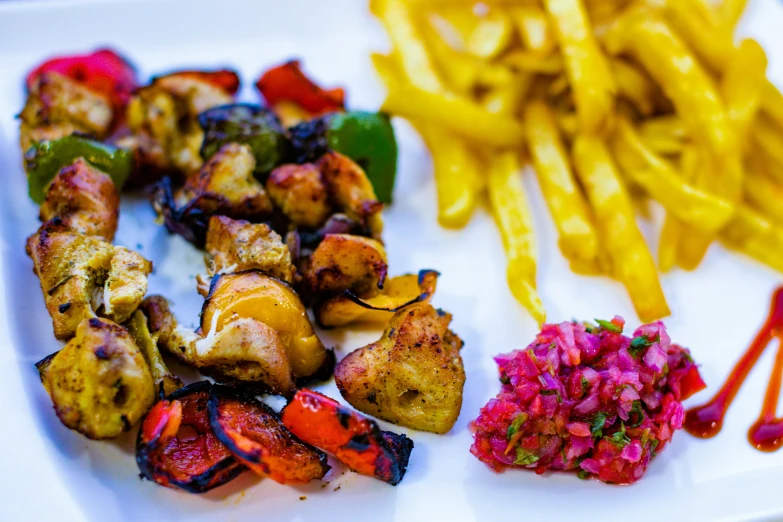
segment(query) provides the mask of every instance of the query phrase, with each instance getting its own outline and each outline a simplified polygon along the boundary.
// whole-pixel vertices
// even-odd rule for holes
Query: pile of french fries
[[[373,62],[388,91],[383,111],[408,119],[422,136],[433,157],[440,223],[447,227],[464,227],[484,193],[501,232],[508,258],[507,279],[513,294],[540,323],[546,318],[536,285],[536,244],[522,179],[523,167],[531,164],[558,232],[560,249],[576,273],[609,275],[624,283],[640,319],[647,322],[670,314],[657,272],[679,267],[690,270],[698,266],[708,248],[716,239],[783,272],[783,96],[767,79],[765,51],[754,40],[735,41],[733,32],[748,0],[484,0],[370,0],[371,11],[384,25],[392,45],[389,54],[373,54]],[[636,223],[636,210],[643,214],[651,198],[665,209],[656,263]]]

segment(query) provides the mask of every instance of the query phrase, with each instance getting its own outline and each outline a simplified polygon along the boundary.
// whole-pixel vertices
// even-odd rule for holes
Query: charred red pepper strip
[[[256,85],[268,105],[272,107],[283,101],[291,101],[315,116],[328,112],[343,111],[345,106],[345,91],[341,88],[326,90],[317,85],[302,72],[299,61],[293,60],[270,69],[263,73]]]
[[[210,422],[216,435],[243,463],[258,474],[269,477],[281,484],[304,484],[316,479],[322,479],[330,468],[325,454],[298,439],[283,426],[274,410],[247,393],[225,386],[215,385],[211,392],[208,406]]]
[[[245,468],[217,438],[211,429],[207,414],[207,403],[212,385],[206,380],[180,389],[155,405],[148,413],[144,420],[137,440],[136,459],[142,476],[164,486],[182,489],[192,493],[202,493],[228,482],[240,474]]]
[[[229,94],[234,95],[238,92],[240,85],[240,79],[236,72],[224,69],[215,71],[202,71],[194,70],[178,71],[172,74],[173,75],[195,79],[205,82],[222,89]]]
[[[90,54],[60,57],[47,60],[28,74],[26,84],[29,90],[39,75],[46,72],[56,72],[79,82],[97,92],[103,93],[110,99],[116,110],[124,108],[137,84],[136,72],[133,66],[124,58],[110,49],[102,49]]]
[[[341,462],[355,472],[374,477],[394,485],[398,484],[404,476],[413,446],[413,441],[404,435],[381,431],[375,422],[341,406],[338,402],[317,392],[306,389],[300,389],[282,412],[281,417],[284,425],[301,439],[332,454]]]

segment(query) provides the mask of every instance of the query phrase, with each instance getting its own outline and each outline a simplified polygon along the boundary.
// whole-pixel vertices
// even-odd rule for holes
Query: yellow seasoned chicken
[[[459,337],[448,329],[452,316],[425,303],[418,303],[404,308],[394,315],[380,340],[348,355],[335,367],[335,381],[342,395],[352,406],[365,413],[405,427],[442,434],[447,432],[452,428],[460,413],[465,376],[460,351],[463,343]]]
[[[209,275],[240,272],[248,270],[257,269],[288,283],[292,283],[296,269],[293,265],[290,251],[279,235],[266,224],[253,224],[243,220],[236,220],[223,216],[214,216],[210,219],[206,240],[206,250],[209,256],[207,266]]]
[[[309,289],[315,294],[330,294],[348,290],[361,297],[371,297],[377,294],[383,286],[387,273],[387,259],[385,250],[382,244],[375,240],[359,236],[346,234],[328,234],[311,255],[304,275]]]
[[[160,296],[149,296],[142,305],[142,309],[149,319],[149,327],[160,347],[179,358],[182,362],[197,367],[202,372],[222,381],[265,384],[272,392],[289,397],[295,390],[293,375],[286,348],[277,332],[265,324],[252,318],[236,318],[217,332],[211,332],[205,337],[179,326],[165,299]]]
[[[249,146],[232,143],[223,146],[204,166],[197,174],[189,177],[182,189],[172,193],[170,189],[160,191],[156,198],[155,207],[164,216],[168,230],[179,233],[192,242],[202,247],[205,239],[209,218],[214,215],[223,215],[236,219],[260,220],[272,213],[272,205],[261,183],[255,179],[253,172],[257,163]]]
[[[29,149],[33,141],[48,139],[57,139],[78,132],[94,136],[98,139],[104,139],[109,131],[113,117],[113,111],[110,101],[103,95],[94,91],[67,77],[55,72],[46,72],[37,77],[30,88],[25,106],[20,114],[20,142],[23,153]]]
[[[361,224],[373,238],[380,239],[383,229],[383,223],[381,213],[384,205],[378,201],[371,183],[362,168],[345,155],[330,151],[320,157],[317,163],[331,200],[336,207],[347,215]]]
[[[157,171],[175,170],[188,174],[197,171],[203,163],[200,153],[203,137],[203,131],[197,121],[197,116],[207,109],[233,102],[233,96],[222,88],[189,73],[175,73],[155,78],[151,84],[138,90],[129,103],[127,111],[127,123],[134,135],[122,141],[122,145],[129,147],[136,151],[142,167]]]
[[[272,171],[266,183],[267,192],[274,203],[294,225],[311,228],[317,228],[324,224],[332,212],[332,207],[329,201],[329,196],[320,171],[317,166],[311,163],[303,164],[289,164],[280,166]]]
[[[55,336],[61,340],[68,340],[75,334],[77,326],[85,319],[101,316],[120,322],[126,321],[142,300],[147,290],[147,276],[151,270],[151,263],[138,254],[121,247],[115,247],[103,240],[73,232],[61,225],[49,221],[27,240],[27,253],[33,260],[35,272],[39,278],[47,308],[52,318]]]
[[[108,242],[112,242],[117,228],[119,212],[119,196],[116,186],[109,176],[92,166],[81,157],[71,165],[64,168],[57,174],[49,188],[44,202],[40,209],[40,219],[45,222],[56,219],[66,228],[78,233],[96,237]]]
[[[60,351],[37,364],[43,384],[51,398],[56,412],[62,423],[92,439],[112,438],[128,430],[141,419],[154,402],[155,390],[151,374],[143,355],[126,329],[108,320],[92,318],[83,320],[79,325],[75,337]]]

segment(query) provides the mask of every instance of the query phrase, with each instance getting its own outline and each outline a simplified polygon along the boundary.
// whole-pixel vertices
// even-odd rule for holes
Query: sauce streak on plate
[[[750,346],[737,363],[718,392],[708,403],[687,411],[684,427],[691,434],[700,438],[711,438],[718,434],[722,428],[724,416],[743,383],[761,355],[774,339],[783,340],[783,286],[774,292],[769,315],[764,325],[759,331]],[[760,416],[748,432],[748,437],[751,444],[760,451],[771,452],[780,449],[783,438],[783,419],[777,418],[776,413],[783,377],[783,341],[778,350]]]

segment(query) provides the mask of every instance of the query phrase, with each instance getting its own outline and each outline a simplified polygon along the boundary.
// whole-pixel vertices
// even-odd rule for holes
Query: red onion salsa
[[[663,450],[676,430],[682,428],[684,413],[681,401],[706,387],[688,350],[672,343],[661,321],[639,327],[631,337],[623,335],[624,320],[617,316],[610,321],[598,321],[598,326],[587,323],[569,322],[545,325],[534,341],[525,349],[496,357],[502,386],[500,393],[483,407],[478,418],[472,424],[475,439],[470,452],[496,471],[512,468],[528,468],[540,474],[547,470],[576,471],[581,479],[596,476],[606,483],[627,484],[640,480],[652,458]]]

